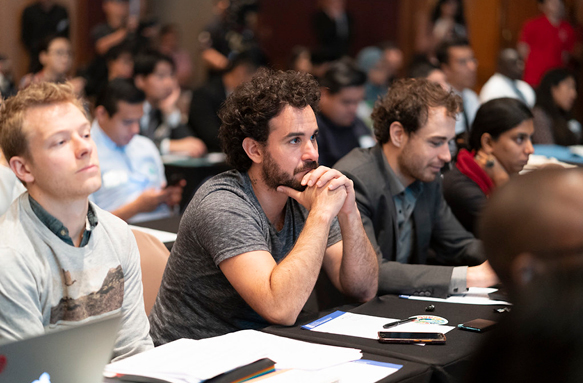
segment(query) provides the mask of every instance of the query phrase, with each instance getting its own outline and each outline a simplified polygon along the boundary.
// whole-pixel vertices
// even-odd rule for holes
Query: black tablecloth
[[[462,378],[470,362],[472,354],[487,334],[483,334],[454,329],[446,334],[448,344],[442,345],[428,345],[424,346],[400,344],[382,344],[375,340],[355,337],[310,331],[301,329],[301,325],[310,322],[305,320],[293,327],[269,326],[264,331],[278,335],[308,341],[339,346],[358,348],[368,353],[381,356],[391,357],[432,366],[432,381],[439,382],[457,382]],[[355,313],[401,319],[416,315],[435,315],[445,318],[449,321],[448,325],[456,326],[461,323],[478,318],[498,320],[505,314],[494,313],[493,309],[501,306],[487,306],[445,303],[439,303],[402,299],[395,296],[388,295],[378,297],[367,303],[348,311]],[[431,313],[425,312],[425,307],[431,304],[435,305],[435,311]]]

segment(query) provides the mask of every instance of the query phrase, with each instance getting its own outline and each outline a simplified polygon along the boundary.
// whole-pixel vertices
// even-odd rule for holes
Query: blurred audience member
[[[122,44],[115,46],[108,51],[104,57],[107,71],[103,75],[105,76],[93,76],[87,75],[87,84],[85,88],[86,97],[93,97],[99,95],[104,89],[108,82],[116,78],[132,78],[133,74],[134,61],[133,58],[133,50],[130,44],[126,43],[122,43]]]
[[[312,73],[317,80],[324,76],[324,74],[335,60],[333,59],[331,55],[321,50],[313,51],[311,56],[312,62],[312,70],[311,75]]]
[[[462,110],[458,115],[456,121],[456,143],[458,148],[463,147],[467,144],[467,137],[480,104],[477,94],[471,89],[476,85],[477,63],[473,50],[466,39],[455,39],[444,42],[437,50],[437,58],[441,65],[441,68],[445,74],[448,82],[451,86],[453,91],[462,98]]]
[[[487,257],[496,273],[511,295],[515,295],[525,286],[540,276],[558,267],[568,267],[576,261],[580,263],[583,246],[583,213],[583,173],[581,169],[553,169],[538,170],[512,179],[493,194],[484,210],[478,227],[480,236],[483,241]]]
[[[564,5],[562,0],[538,0],[539,5],[542,15],[526,22],[523,27],[518,45],[518,50],[525,61],[524,75],[523,80],[535,88],[538,86],[544,74],[551,69],[564,66],[568,61],[569,56],[573,50],[576,40],[575,32],[569,23],[563,19],[564,15]]]
[[[387,64],[388,76],[387,85],[389,85],[393,82],[399,77],[399,73],[403,67],[403,53],[399,47],[395,43],[391,41],[387,41],[380,44],[379,46],[383,52],[384,60]]]
[[[501,51],[498,58],[497,71],[483,86],[480,93],[480,102],[484,103],[490,100],[498,98],[507,97],[518,99],[527,105],[531,108],[534,106],[536,97],[533,89],[529,84],[521,80],[523,72],[524,64],[517,51],[509,48]]]
[[[162,27],[160,31],[160,40],[158,49],[162,53],[173,58],[176,68],[176,77],[181,88],[188,88],[190,85],[192,77],[192,61],[188,52],[184,49],[180,47],[180,41],[181,37],[179,27],[175,24],[167,24]]]
[[[312,73],[312,63],[311,52],[307,47],[303,46],[295,46],[292,50],[288,64],[287,70],[294,70],[307,73]]]
[[[487,202],[488,198],[493,190],[507,182],[510,177],[519,173],[527,163],[530,156],[534,151],[531,141],[531,137],[534,132],[532,112],[525,104],[518,100],[510,98],[497,98],[482,105],[478,111],[469,136],[469,150],[461,149],[458,154],[457,161],[453,169],[445,173],[443,185],[444,196],[453,213],[466,230],[476,234],[477,220]]]
[[[163,155],[171,152],[184,154],[194,157],[200,157],[206,153],[206,147],[200,139],[193,137],[191,132],[187,125],[183,124],[181,113],[176,104],[180,95],[180,89],[175,77],[175,67],[171,58],[156,51],[139,55],[135,58],[134,69],[134,77],[136,86],[146,94],[146,101],[144,105],[144,114],[140,121],[141,134],[153,140]]]
[[[12,62],[7,56],[0,54],[0,105],[3,98],[7,98],[13,96],[17,92],[12,71]]]
[[[442,70],[438,67],[434,65],[427,61],[419,61],[411,66],[409,73],[409,78],[424,78],[432,82],[439,84],[445,90],[449,91],[451,87],[447,82],[446,76]]]
[[[95,50],[99,56],[105,55],[108,50],[121,43],[130,39],[132,34],[136,31],[139,25],[139,20],[137,14],[130,17],[129,10],[129,0],[104,0],[102,5],[106,18],[105,23],[100,24],[93,28],[92,33],[92,37],[95,44]]]
[[[28,52],[30,62],[28,70],[32,73],[36,72],[41,69],[39,58],[39,44],[48,36],[58,36],[68,38],[69,36],[70,21],[68,15],[67,9],[51,0],[39,0],[25,8],[22,15],[21,24],[21,39]]]
[[[547,72],[543,78],[536,92],[536,103],[533,110],[535,131],[533,142],[539,144],[575,145],[581,143],[581,124],[577,121],[571,118],[570,112],[577,97],[577,85],[573,73],[566,69],[558,68]]]
[[[229,57],[232,51],[227,35],[231,28],[232,23],[229,19],[229,14],[230,0],[213,0],[213,10],[215,14],[215,19],[208,25],[204,29],[198,36],[199,43],[202,51],[201,56],[203,61],[208,68],[211,74],[217,75],[228,66],[229,61]]]
[[[107,84],[106,88],[96,103],[95,116],[91,130],[92,136],[97,148],[101,172],[102,184],[101,188],[92,194],[90,198],[98,206],[129,222],[136,222],[157,219],[169,216],[171,212],[170,208],[180,203],[184,181],[180,184],[167,186],[163,164],[156,146],[150,139],[139,135],[140,128],[139,121],[143,114],[145,95],[141,90],[137,89],[131,80],[123,79],[115,79]]]
[[[436,49],[447,40],[458,39],[468,39],[468,34],[463,7],[463,1],[459,0],[438,0],[430,15],[427,13],[420,14],[419,26],[417,34],[416,45],[416,52],[433,58]]]
[[[357,106],[364,100],[365,90],[366,74],[358,69],[350,59],[346,58],[332,64],[328,70],[320,80],[321,99],[319,104],[320,110],[316,115],[319,132],[317,138],[320,164],[330,167],[353,149],[359,147],[371,147],[375,143],[370,130],[361,119],[357,117]]]
[[[367,74],[367,80],[365,84],[365,98],[359,105],[357,111],[358,117],[363,120],[368,127],[372,130],[372,121],[370,117],[375,102],[387,93],[389,73],[388,64],[381,49],[376,47],[366,47],[360,51],[357,57],[357,62],[359,69]]]
[[[581,261],[583,254],[580,247],[571,254],[574,264],[570,270],[555,270],[540,278],[524,289],[516,300],[512,310],[486,338],[477,353],[473,354],[474,362],[465,381],[469,383],[545,383],[549,382],[560,383],[575,383],[583,381],[583,329],[577,319],[583,315],[583,303],[581,292],[583,288]]]
[[[57,36],[53,36],[43,40],[39,47],[39,58],[42,68],[39,72],[26,74],[21,80],[19,85],[19,89],[24,89],[33,83],[42,82],[50,82],[61,83],[68,80],[72,83],[77,94],[82,94],[85,84],[85,80],[79,77],[71,79],[69,75],[73,64],[73,54],[71,44],[67,38]]]
[[[328,54],[335,60],[349,53],[350,45],[353,34],[353,26],[352,19],[345,9],[345,0],[319,0],[319,9],[313,16],[312,22],[316,37],[319,45],[319,49]]]
[[[251,78],[258,68],[256,61],[249,55],[241,53],[232,60],[226,70],[221,77],[211,77],[205,85],[193,91],[189,115],[188,123],[194,134],[202,140],[206,146],[209,152],[221,152],[222,150],[218,135],[221,121],[217,113],[229,94],[231,94],[237,87]]]
[[[376,101],[387,93],[387,84],[389,76],[388,62],[386,60],[382,50],[376,47],[366,47],[359,52],[356,59],[359,69],[367,74],[367,80],[365,84],[365,101],[372,107]]]

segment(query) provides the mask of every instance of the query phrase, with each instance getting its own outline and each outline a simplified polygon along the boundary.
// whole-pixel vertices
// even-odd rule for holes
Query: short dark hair
[[[137,88],[131,80],[118,78],[110,81],[97,99],[95,106],[103,106],[109,115],[110,117],[115,115],[118,111],[118,103],[121,101],[131,104],[137,104],[145,102],[145,95],[143,91]]]
[[[134,76],[142,75],[143,76],[148,76],[154,72],[158,63],[162,62],[166,62],[170,64],[174,73],[176,69],[175,64],[172,58],[159,52],[155,51],[148,51],[150,52],[142,53],[135,57],[134,62]]]
[[[320,94],[318,84],[310,74],[293,71],[276,71],[262,67],[251,80],[242,84],[228,97],[219,113],[222,123],[219,134],[223,150],[226,154],[228,164],[240,171],[247,171],[253,163],[242,147],[243,140],[248,137],[262,144],[266,143],[269,136],[269,121],[278,115],[286,105],[301,109],[309,106],[316,112]]]
[[[227,66],[224,71],[224,73],[228,73],[232,71],[236,68],[240,66],[246,66],[253,70],[255,70],[261,66],[260,59],[257,55],[249,51],[245,51],[235,55],[229,62]]]
[[[409,78],[426,78],[435,70],[441,70],[440,68],[434,65],[428,61],[419,61],[411,66],[409,70]]]
[[[327,89],[330,94],[334,94],[339,93],[343,88],[352,87],[363,86],[367,80],[367,76],[364,72],[360,71],[354,62],[351,59],[345,58],[334,62],[333,62],[320,80],[320,86]]]
[[[373,121],[375,137],[380,144],[384,144],[390,140],[390,127],[393,122],[400,122],[409,135],[415,132],[427,123],[429,108],[440,107],[445,107],[448,116],[455,118],[460,109],[462,99],[451,91],[446,91],[439,85],[424,79],[403,79],[395,82],[389,89],[387,95],[375,104],[371,117]]]
[[[470,131],[469,144],[469,148],[476,151],[481,149],[481,138],[485,133],[489,133],[495,141],[500,135],[507,131],[512,129],[526,120],[532,119],[533,115],[529,108],[522,102],[513,98],[497,98],[489,101],[483,104],[478,110]]]
[[[106,62],[108,63],[112,61],[117,60],[121,55],[126,54],[130,54],[133,58],[133,50],[131,45],[127,43],[121,43],[111,48],[105,53],[104,57]]]
[[[39,53],[44,52],[48,52],[49,48],[53,41],[57,39],[62,39],[66,40],[70,42],[68,38],[61,35],[56,34],[52,34],[46,37],[45,37],[41,40],[40,41],[37,46],[38,50]]]
[[[436,57],[440,64],[449,64],[449,49],[453,47],[471,47],[469,42],[466,38],[458,37],[456,38],[448,39],[441,43],[438,47],[436,51]]]

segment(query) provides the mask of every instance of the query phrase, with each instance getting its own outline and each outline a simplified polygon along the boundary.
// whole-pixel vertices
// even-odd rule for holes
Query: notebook
[[[88,323],[22,340],[0,345],[0,383],[102,383],[104,366],[110,361],[113,347],[120,324],[120,315],[116,314],[103,319],[93,320]]]

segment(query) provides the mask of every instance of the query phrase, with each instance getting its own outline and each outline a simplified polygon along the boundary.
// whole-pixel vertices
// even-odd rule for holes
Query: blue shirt
[[[113,211],[135,200],[147,189],[161,189],[166,185],[166,181],[163,164],[158,150],[153,142],[146,137],[138,135],[134,136],[127,146],[120,147],[105,134],[96,121],[94,121],[91,132],[97,148],[101,171],[102,181],[102,187],[89,197],[92,201],[104,210]],[[137,222],[157,219],[169,216],[172,212],[166,204],[161,204],[153,212],[140,213],[131,218],[128,222]]]

